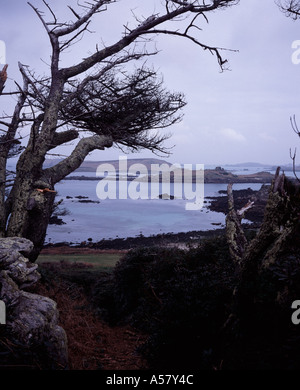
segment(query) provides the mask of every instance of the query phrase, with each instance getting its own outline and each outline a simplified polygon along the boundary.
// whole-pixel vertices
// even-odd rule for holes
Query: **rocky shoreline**
[[[258,226],[261,224],[263,218],[265,206],[268,198],[270,186],[271,185],[263,184],[260,190],[256,191],[251,189],[251,188],[239,190],[233,190],[233,194],[235,206],[235,209],[238,210],[244,207],[248,202],[253,202],[253,206],[245,212],[245,218],[253,223]],[[211,202],[209,206],[208,206],[211,211],[222,212],[226,214],[228,209],[227,200],[227,196],[219,196],[217,197],[210,197]],[[220,194],[226,194],[226,191],[219,191]]]

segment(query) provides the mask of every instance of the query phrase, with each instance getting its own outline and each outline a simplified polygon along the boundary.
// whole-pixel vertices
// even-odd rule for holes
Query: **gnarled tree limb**
[[[71,129],[72,130],[68,130],[60,132],[56,132],[53,137],[52,142],[49,146],[49,150],[54,148],[67,142],[73,141],[74,140],[78,138],[79,134],[77,130]]]
[[[94,150],[103,150],[107,147],[112,147],[112,139],[108,136],[95,135],[90,137],[81,139],[69,157],[68,157],[52,167],[44,170],[44,175],[51,178],[53,185],[60,181],[80,166],[84,160],[87,155]]]

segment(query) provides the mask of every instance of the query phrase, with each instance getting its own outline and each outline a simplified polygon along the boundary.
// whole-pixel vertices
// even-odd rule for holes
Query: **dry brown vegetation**
[[[51,283],[40,282],[35,290],[40,294],[49,297],[57,302],[57,306],[60,314],[60,324],[66,332],[68,340],[69,366],[69,370],[117,370],[146,369],[147,365],[144,359],[138,354],[137,350],[138,346],[145,342],[147,336],[136,331],[129,326],[119,326],[111,327],[103,320],[96,315],[89,306],[89,303],[82,289],[77,285],[61,280],[53,281],[52,279]]]

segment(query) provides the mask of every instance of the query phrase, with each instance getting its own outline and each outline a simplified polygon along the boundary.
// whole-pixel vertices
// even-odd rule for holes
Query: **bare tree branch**
[[[297,175],[296,170],[296,148],[295,148],[293,156],[290,148],[290,158],[292,159],[293,163],[293,173],[298,182],[300,183],[300,179]]]
[[[300,132],[298,128],[295,115],[294,116],[290,118],[291,125],[294,132],[300,137]]]
[[[293,165],[293,172],[296,179],[300,182],[300,180],[297,175],[296,170],[296,147],[293,156],[290,148],[290,158],[292,159]],[[295,115],[292,117],[290,117],[291,126],[294,132],[300,137],[300,131],[298,128]]]
[[[156,30],[153,28],[167,21],[176,19],[176,17],[190,13],[202,14],[216,9],[219,7],[225,7],[238,3],[234,0],[226,0],[214,1],[209,4],[202,3],[202,6],[199,1],[187,2],[182,5],[176,1],[170,0],[170,3],[181,5],[162,15],[157,17],[153,15],[149,17],[137,27],[132,30],[116,43],[101,50],[84,59],[82,62],[68,68],[62,69],[63,74],[66,79],[73,77],[86,71],[95,65],[121,51],[128,46],[138,38],[148,34],[166,33],[183,36],[193,40],[196,43],[206,49],[216,52],[220,66],[221,66],[227,61],[222,59],[220,55],[218,55],[218,49],[210,47],[200,43],[198,40],[187,35],[181,34],[171,30]]]
[[[68,6],[68,7],[71,11],[77,18],[78,19],[80,19],[80,16],[76,13],[72,7]]]
[[[113,3],[116,1],[114,0],[100,0],[91,5],[89,9],[86,13],[86,14],[81,17],[78,16],[80,15],[76,15],[77,19],[74,23],[69,26],[53,30],[52,32],[58,37],[70,34],[77,30],[84,24],[89,21],[90,18],[96,13],[100,10],[100,8],[107,4]]]
[[[46,177],[50,177],[54,185],[55,184],[60,181],[80,166],[88,154],[94,150],[103,150],[107,147],[112,147],[112,139],[108,136],[103,136],[95,135],[87,138],[82,138],[74,149],[70,156],[65,159],[57,164],[50,168],[45,169],[43,172]]]
[[[35,12],[42,23],[48,34],[50,33],[50,30],[48,26],[43,17],[41,12],[29,2],[28,3],[28,4],[34,11]]]
[[[230,252],[232,258],[235,263],[239,264],[242,259],[247,246],[247,240],[244,233],[241,223],[242,218],[243,214],[236,212],[234,206],[234,201],[232,189],[232,184],[230,183],[227,188],[228,204],[228,213],[226,217],[226,234]]]
[[[49,145],[49,150],[54,148],[58,146],[74,140],[78,138],[79,134],[77,130],[71,129],[72,130],[68,130],[61,132],[55,133],[54,137],[53,138],[52,143],[53,144]]]
[[[198,41],[195,37],[191,36],[186,33],[192,26],[191,25],[186,29],[187,30],[183,33],[176,31],[162,30],[156,29],[145,32],[144,35],[147,34],[162,34],[173,35],[186,38],[192,41],[196,44],[198,45],[205,50],[207,50],[216,55],[219,64],[221,69],[224,70],[223,65],[227,63],[228,62],[225,58],[225,61],[220,54],[220,50],[225,50],[229,51],[229,50],[229,49],[214,47],[209,46],[202,43]],[[237,50],[230,50],[230,51],[238,52],[237,51]]]
[[[61,45],[60,48],[61,52],[67,48],[69,48],[72,42],[73,44],[74,40],[84,33],[88,28],[90,22],[87,22],[85,26],[80,30],[72,37]]]

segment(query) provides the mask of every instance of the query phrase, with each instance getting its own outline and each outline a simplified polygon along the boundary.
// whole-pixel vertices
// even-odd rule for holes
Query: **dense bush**
[[[150,334],[148,342],[144,347],[143,351],[152,367],[161,369],[168,368],[211,368],[218,348],[218,335],[226,317],[230,312],[230,306],[234,283],[233,264],[229,257],[227,246],[224,238],[207,240],[197,248],[184,251],[179,249],[153,248],[142,248],[131,251],[116,265],[114,273],[115,285],[114,294],[115,298],[116,320],[121,321],[126,321]]]
[[[294,242],[294,249],[290,246],[288,251],[270,268],[259,273],[252,282],[253,302],[245,306],[240,306],[235,299],[234,291],[240,281],[236,274],[236,268],[230,257],[225,237],[220,237],[204,240],[199,247],[185,251],[174,248],[143,248],[132,250],[119,261],[114,270],[113,277],[105,288],[100,281],[93,299],[109,314],[109,319],[114,323],[128,323],[149,334],[148,340],[141,351],[146,356],[151,367],[158,369],[282,369],[300,368],[300,335],[297,328],[291,321],[291,303],[300,297],[300,260],[296,236]]]

